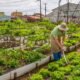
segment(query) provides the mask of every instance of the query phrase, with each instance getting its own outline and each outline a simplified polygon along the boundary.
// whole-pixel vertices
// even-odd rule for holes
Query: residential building
[[[52,10],[52,12],[47,15],[47,19],[48,18],[51,20],[49,21],[55,22],[59,21],[63,21],[67,22],[67,17],[68,15],[68,21],[71,21],[80,22],[80,5],[76,6],[78,5],[77,4],[71,3],[69,3],[69,11],[68,10],[68,3],[66,4],[65,4]],[[58,15],[58,11],[59,11],[59,18]],[[76,8],[77,7],[77,10]],[[67,14],[67,13],[68,13],[69,14]],[[59,10],[58,10],[58,9],[59,9]]]
[[[39,19],[41,18],[36,16],[30,15],[25,15],[20,18],[26,21],[33,22],[41,20]]]
[[[4,12],[0,12],[0,16],[4,16],[6,14]]]
[[[0,21],[10,21],[11,20],[11,16],[0,16]]]
[[[34,16],[27,16],[27,20],[31,22],[39,21],[40,19],[40,17]]]
[[[13,17],[17,17],[15,18],[20,17],[24,14],[22,12],[14,11],[16,12],[12,12],[11,15]]]
[[[33,16],[40,17],[40,13],[34,13]],[[42,17],[46,17],[42,14],[41,15]]]

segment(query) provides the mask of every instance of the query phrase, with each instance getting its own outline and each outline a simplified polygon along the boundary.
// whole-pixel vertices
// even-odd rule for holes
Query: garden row
[[[58,61],[49,63],[46,67],[41,69],[38,73],[33,74],[29,79],[30,80],[80,80],[80,53],[76,52],[72,52],[67,55],[67,59],[69,64],[67,65],[65,65],[65,61],[63,57],[60,61]]]
[[[12,22],[2,22],[2,24],[0,28],[1,32],[2,30],[1,35],[1,36],[3,35],[7,35],[8,37],[11,36],[11,38],[16,36],[22,36],[24,37],[25,35],[29,38],[27,38],[27,43],[25,44],[26,46],[26,50],[22,51],[23,50],[7,49],[0,49],[0,74],[2,74],[9,71],[19,67],[23,66],[27,64],[38,60],[44,57],[45,56],[44,54],[50,53],[50,47],[49,38],[51,30],[55,27],[55,24],[50,23],[52,22],[46,21],[34,23],[30,23],[19,20],[16,21]],[[80,41],[80,29],[78,25],[73,23],[69,23],[68,25],[69,29],[68,33],[69,37],[69,39],[66,39],[65,44],[66,47],[70,47],[70,46],[74,45]],[[15,32],[19,34],[20,34],[22,35],[11,35]],[[22,33],[26,33],[25,34],[24,36]],[[36,46],[37,46],[39,47],[35,49]],[[47,43],[46,45],[46,41],[48,41]],[[4,31],[4,34],[2,34],[3,33]],[[16,27],[16,31],[15,29]],[[24,29],[25,28],[27,29]],[[18,31],[20,32],[17,32]],[[36,43],[37,42],[39,43]]]
[[[57,25],[55,24],[54,24],[47,20],[45,20],[41,22],[36,22],[32,23],[21,21],[23,20],[17,19],[19,20],[16,20],[12,22],[11,21],[5,22],[0,22],[0,40],[2,39],[3,41],[3,38],[7,37],[6,41],[14,41],[16,44],[16,41],[19,45],[21,44],[26,45],[26,47],[33,49],[35,47],[41,46],[46,43],[49,43],[50,34],[52,29]],[[70,40],[67,40],[65,44],[68,46],[72,46],[71,45],[76,43],[77,41],[78,43],[78,37],[80,37],[79,34],[80,34],[79,30],[80,31],[79,25],[78,24],[70,23],[68,25],[69,29],[68,33],[70,38]],[[7,47],[11,47],[13,46],[9,46]],[[14,48],[16,45],[15,43]],[[24,38],[23,39],[23,40],[20,39]],[[11,44],[10,42],[9,44]]]
[[[24,51],[19,50],[7,49],[3,50],[5,49],[0,49],[0,75],[1,75],[6,72],[8,72],[16,68],[18,68],[25,65],[36,61],[41,59],[45,57],[46,56],[41,53],[36,51],[28,51],[24,50]]]
[[[1,75],[12,70],[26,65],[26,64],[30,64],[31,63],[42,59],[46,57],[46,56],[51,54],[50,51],[50,45],[48,44],[43,44],[45,45],[41,47],[30,51],[26,50],[14,49],[0,49],[0,75]],[[75,50],[77,49],[75,48],[79,48],[80,44],[80,43],[77,44],[73,46],[71,46],[65,49],[68,49],[65,51],[69,52]]]
[[[46,20],[42,22],[36,22],[32,23],[21,21],[23,20],[17,19],[19,20],[16,20],[12,22],[11,21],[5,22],[0,22],[0,42],[3,41],[1,42],[8,41],[6,42],[12,41],[24,44],[26,43],[26,47],[27,46],[32,48],[33,46],[45,44],[43,43],[49,40],[46,39],[50,39],[49,38],[50,29],[51,31],[54,27],[56,25],[50,22],[51,21]],[[15,44],[14,48],[16,46]],[[22,39],[24,40],[21,40]]]

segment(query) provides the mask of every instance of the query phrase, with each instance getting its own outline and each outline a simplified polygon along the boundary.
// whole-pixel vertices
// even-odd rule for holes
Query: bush
[[[29,79],[32,80],[43,80],[43,77],[39,74],[36,74],[32,75],[33,76]]]
[[[43,76],[43,78],[46,78],[50,76],[50,71],[49,73],[48,69],[41,69],[39,73],[39,74]]]

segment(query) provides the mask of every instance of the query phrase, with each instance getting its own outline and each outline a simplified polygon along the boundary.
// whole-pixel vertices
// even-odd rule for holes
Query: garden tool
[[[62,52],[63,54],[63,56],[65,60],[67,66],[68,62],[65,55],[64,51]]]

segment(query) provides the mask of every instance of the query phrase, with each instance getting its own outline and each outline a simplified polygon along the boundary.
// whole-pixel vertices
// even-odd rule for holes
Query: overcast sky
[[[3,11],[8,15],[11,15],[9,14],[13,11],[17,11],[15,10],[20,11],[21,11],[25,14],[29,14],[38,13],[39,11],[39,1],[35,0],[0,0],[0,12]],[[42,11],[44,14],[44,3],[47,3],[47,13],[48,13],[52,11],[52,9],[56,8],[58,5],[58,1],[60,0],[42,0]],[[70,2],[74,3],[78,3],[80,1],[78,0],[70,0]],[[62,0],[61,3],[62,4],[64,4],[68,1],[66,0]]]

